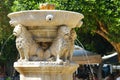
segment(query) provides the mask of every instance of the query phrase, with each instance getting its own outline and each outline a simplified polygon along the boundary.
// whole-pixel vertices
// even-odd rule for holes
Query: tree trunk
[[[110,41],[109,37],[106,35],[108,34],[107,30],[102,22],[98,21],[97,20],[98,24],[98,28],[99,26],[98,30],[94,31],[101,36],[109,42],[114,48],[118,54],[118,57],[120,63],[120,41],[119,43]]]
[[[120,43],[117,43],[113,42],[111,43],[113,47],[114,47],[118,54],[118,58],[120,63]]]

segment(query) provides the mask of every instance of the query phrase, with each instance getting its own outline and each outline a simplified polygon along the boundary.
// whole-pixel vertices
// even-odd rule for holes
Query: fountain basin
[[[61,25],[66,25],[72,28],[76,27],[79,22],[84,16],[82,14],[75,12],[70,11],[58,10],[27,10],[29,11],[24,11],[16,12],[8,14],[8,16],[11,20],[10,21],[11,24],[15,26],[17,24],[21,24],[25,26],[30,26],[27,28],[32,28],[34,26],[40,26],[55,27]],[[48,18],[51,17],[51,20],[46,19]]]
[[[57,28],[61,25],[65,25],[71,28],[73,28],[78,27],[82,25],[82,23],[81,18],[82,20],[84,16],[82,14],[75,12],[70,11],[58,10],[28,10],[26,11],[21,11],[8,14],[8,17],[11,19],[10,22],[11,25],[15,26],[19,24],[23,24],[22,25],[27,27],[27,28],[31,33],[36,41],[37,42],[52,42],[53,40],[56,36],[57,32]]]

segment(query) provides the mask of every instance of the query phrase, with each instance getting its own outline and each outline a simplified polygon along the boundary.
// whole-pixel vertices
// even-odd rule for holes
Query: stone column
[[[72,63],[71,63],[67,65],[61,64],[63,65],[57,64],[54,62],[35,62],[31,61],[33,62],[15,62],[14,65],[15,69],[20,73],[20,80],[73,80],[73,74],[78,67],[78,64]]]

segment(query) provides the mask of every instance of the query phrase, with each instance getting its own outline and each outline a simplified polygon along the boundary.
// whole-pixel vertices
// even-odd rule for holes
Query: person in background
[[[120,80],[120,74],[119,72],[116,78],[116,80]]]
[[[115,80],[114,77],[114,75],[112,74],[108,74],[110,75],[106,76],[104,80]]]

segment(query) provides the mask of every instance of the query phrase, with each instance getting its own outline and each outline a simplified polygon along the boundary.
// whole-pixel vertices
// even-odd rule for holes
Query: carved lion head
[[[13,35],[18,36],[21,34],[22,30],[22,26],[23,25],[19,24],[16,26],[15,27],[13,31]]]
[[[66,26],[60,26],[58,30],[58,34],[62,36],[69,36],[70,34],[70,28]]]

